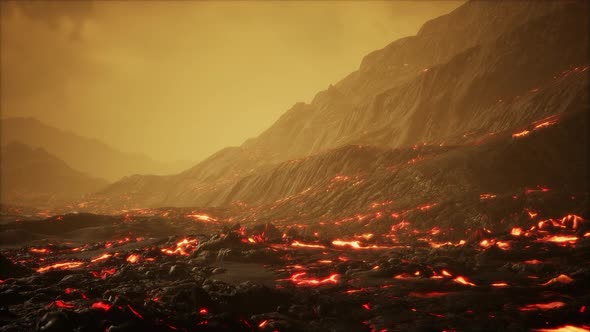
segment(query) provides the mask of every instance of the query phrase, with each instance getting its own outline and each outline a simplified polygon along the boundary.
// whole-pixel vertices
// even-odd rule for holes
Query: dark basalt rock
[[[33,271],[25,267],[15,264],[7,258],[4,255],[0,254],[0,278],[2,279],[18,277],[22,277],[33,274]]]

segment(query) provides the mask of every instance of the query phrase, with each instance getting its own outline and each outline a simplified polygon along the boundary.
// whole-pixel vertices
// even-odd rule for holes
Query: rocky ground
[[[49,232],[53,229],[67,229],[81,239],[84,228],[88,238],[107,239],[102,241],[35,240],[2,249],[0,292],[0,331],[369,331],[590,331],[590,226],[585,215],[567,214],[548,218],[529,208],[513,219],[514,223],[492,229],[484,228],[456,229],[452,232],[438,227],[422,228],[407,221],[406,215],[387,215],[373,233],[343,232],[338,239],[317,228],[275,226],[271,224],[223,226],[229,224],[220,217],[184,211],[189,216],[173,223],[161,216],[170,216],[174,210],[160,211],[160,217],[135,215],[109,217],[90,215],[68,215],[4,225],[3,233],[17,228]],[[150,230],[159,228],[168,237],[154,236]],[[96,224],[108,230],[97,231]]]

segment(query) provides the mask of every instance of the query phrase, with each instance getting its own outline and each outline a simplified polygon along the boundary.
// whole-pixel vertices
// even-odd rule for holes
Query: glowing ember
[[[504,282],[500,282],[498,283],[494,283],[490,284],[490,286],[495,287],[507,287],[508,285],[508,284]]]
[[[169,255],[175,255],[188,256],[193,249],[195,249],[196,246],[198,242],[195,238],[190,240],[186,238],[176,243],[176,248],[172,249],[168,248],[164,248],[160,249],[162,253]]]
[[[525,130],[517,133],[512,134],[512,137],[515,138],[523,137],[529,134],[530,132],[529,130]]]
[[[105,260],[111,257],[113,255],[109,254],[106,254],[106,253],[98,257],[91,260],[91,264],[92,263],[99,261]]]
[[[542,332],[589,332],[590,330],[590,329],[583,327],[578,327],[571,325],[565,325],[565,326],[553,328],[537,329],[533,331]]]
[[[207,222],[212,221],[216,221],[218,220],[214,218],[204,214],[190,214],[186,216],[195,220]]]
[[[31,248],[30,247],[29,252],[37,254],[45,254],[49,253],[49,250],[46,248]]]
[[[565,306],[565,303],[558,301],[553,302],[538,304],[528,304],[518,309],[521,311],[544,310],[548,310],[555,309]]]
[[[521,228],[515,227],[516,228],[512,228],[510,234],[514,236],[520,236],[522,233],[523,232]]]
[[[315,286],[325,284],[331,284],[329,283],[336,284],[338,281],[338,274],[332,274],[327,277],[323,279],[309,278],[303,278],[306,274],[306,272],[301,272],[293,275],[288,279],[294,283],[299,286]]]
[[[143,319],[142,315],[141,315],[128,304],[127,307],[134,315],[142,319]]]
[[[417,207],[418,210],[422,211],[426,211],[437,205],[437,203],[431,203],[433,204],[428,204]]]
[[[491,194],[483,193],[485,194],[480,194],[480,200],[486,200],[495,198],[496,196],[495,194]]]
[[[408,296],[420,298],[428,298],[444,296],[448,295],[450,293],[444,292],[438,292],[434,291],[432,292],[422,293],[414,292],[410,292],[408,295]]]
[[[205,308],[201,308],[199,311],[199,313],[203,315],[208,314],[208,310]]]
[[[102,302],[99,301],[92,304],[91,307],[93,309],[97,309],[105,311],[108,311],[111,307],[112,306],[106,303]]]
[[[60,300],[57,300],[54,302],[55,306],[56,306],[60,308],[64,308],[68,309],[75,308],[75,306],[71,304]]]
[[[537,242],[551,242],[559,244],[575,244],[578,239],[578,237],[572,236],[558,235],[554,235],[556,236],[550,236],[543,238],[537,240]]]
[[[459,276],[452,280],[454,281],[454,282],[465,285],[472,286],[476,286],[475,284],[469,281],[464,277],[463,276]]]
[[[575,280],[570,277],[566,275],[562,274],[559,276],[549,280],[549,281],[543,284],[540,285],[545,286],[547,286],[556,283],[568,284],[574,281]]]
[[[332,244],[336,246],[349,246],[353,248],[361,248],[359,241],[349,241],[335,240],[331,242],[333,243]]]
[[[508,242],[501,241],[497,241],[496,244],[497,247],[503,250],[507,250],[510,249],[510,246]]]
[[[80,291],[80,290],[72,288],[66,288],[64,291],[64,293],[69,295],[70,294],[79,293],[80,295],[83,299],[87,299],[87,296]]]
[[[259,323],[258,327],[261,328],[262,328],[267,325],[267,322],[269,321],[265,320],[263,321],[260,323]]]
[[[291,244],[291,246],[298,247],[316,248],[325,248],[325,246],[316,244],[310,244],[302,243],[297,241],[293,241]]]
[[[544,193],[545,192],[549,192],[550,190],[549,188],[545,187],[543,187],[538,185],[537,184],[536,189],[525,189],[525,194],[535,193],[540,192]]]
[[[582,217],[576,215],[570,214],[565,216],[561,219],[561,223],[564,224],[567,222],[571,221],[572,223],[572,229],[577,229],[578,223],[584,220]]]
[[[127,257],[126,261],[133,264],[138,262],[140,258],[140,256],[136,254],[132,254]]]
[[[487,248],[491,246],[492,244],[491,242],[487,240],[484,240],[480,242],[480,246],[484,248]]]
[[[90,271],[90,273],[93,277],[98,278],[105,279],[109,276],[114,274],[116,271],[115,267],[111,269],[104,269],[99,272],[101,273],[94,271]]]
[[[58,263],[43,267],[37,269],[36,271],[41,273],[49,270],[58,269],[64,270],[65,269],[71,269],[79,267],[84,264],[83,262],[73,261],[71,262],[66,262]]]
[[[545,121],[543,122],[538,124],[534,126],[533,130],[535,130],[547,127],[554,125],[558,123],[557,121]]]

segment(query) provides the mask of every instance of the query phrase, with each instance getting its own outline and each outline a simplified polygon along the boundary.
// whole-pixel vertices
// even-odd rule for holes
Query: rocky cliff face
[[[255,140],[249,142],[244,146],[267,151],[276,158],[292,158],[363,140],[371,143],[398,146],[411,145],[421,141],[442,142],[458,130],[469,131],[491,123],[470,120],[485,113],[497,102],[508,102],[548,83],[557,73],[586,63],[588,55],[587,16],[582,10],[583,4],[548,3],[533,11],[530,3],[511,3],[497,4],[474,2],[461,7],[451,14],[427,23],[417,36],[400,40],[379,51],[369,55],[364,59],[360,69],[330,89],[317,95],[310,105],[297,105],[275,124]],[[507,122],[504,127],[512,126],[514,122]]]
[[[187,171],[170,177],[130,177],[91,197],[88,207],[124,208],[165,206],[224,205],[246,202],[250,204],[270,204],[278,200],[288,200],[318,183],[328,183],[336,176],[355,177],[358,173],[369,177],[378,169],[413,159],[420,163],[422,158],[439,155],[462,160],[474,146],[484,145],[498,137],[509,137],[518,132],[551,126],[569,114],[585,112],[588,104],[588,3],[580,1],[542,2],[492,2],[472,1],[449,14],[426,23],[416,36],[404,38],[366,56],[359,69],[325,91],[320,92],[310,104],[298,103],[261,135],[244,143],[241,147],[225,149]],[[373,196],[357,193],[365,205]],[[388,190],[374,187],[365,190],[384,193]],[[359,150],[352,145],[371,145]],[[511,158],[498,152],[498,158]],[[423,146],[413,151],[412,146]]]

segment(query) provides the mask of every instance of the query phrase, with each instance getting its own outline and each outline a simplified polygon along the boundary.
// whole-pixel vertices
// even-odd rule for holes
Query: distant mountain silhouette
[[[31,146],[43,148],[52,154],[63,160],[75,169],[91,175],[113,181],[117,180],[125,176],[136,174],[171,174],[179,171],[187,166],[187,162],[179,162],[165,163],[156,161],[144,155],[126,153],[119,151],[96,139],[85,137],[47,125],[34,118],[9,118],[1,120],[1,136],[3,145],[14,140]]]
[[[106,186],[108,182],[102,179],[92,177],[71,168],[63,161],[41,148],[33,148],[22,143],[12,142],[2,147],[0,155],[1,177],[1,192],[0,201],[4,204],[11,204],[44,208],[72,202],[80,199],[83,195],[88,194]]]

